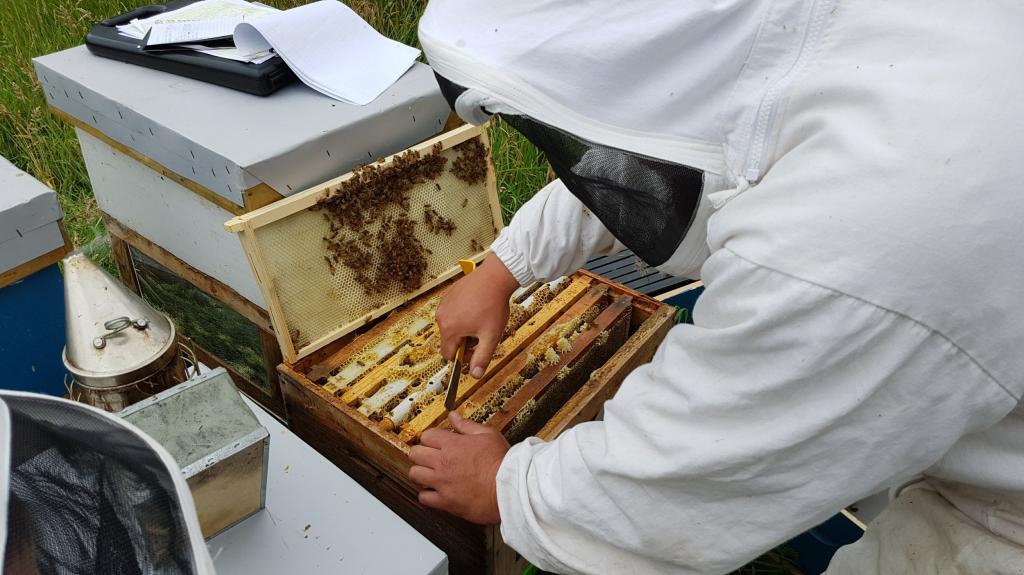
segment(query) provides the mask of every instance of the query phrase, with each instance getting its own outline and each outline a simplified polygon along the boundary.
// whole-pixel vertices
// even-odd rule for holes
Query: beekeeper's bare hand
[[[509,449],[509,444],[497,430],[461,417],[455,412],[451,412],[449,416],[454,432],[434,428],[426,430],[422,435],[420,444],[412,447],[410,454],[411,466],[408,477],[423,488],[419,493],[419,502],[426,506],[449,512],[474,523],[487,525],[500,523],[500,517],[496,489],[496,476],[505,455]]]
[[[518,283],[499,258],[492,254],[472,273],[456,282],[443,299],[435,315],[441,336],[440,351],[445,359],[452,360],[460,343],[465,339],[469,345],[475,344],[471,357],[467,358],[471,375],[476,378],[482,377],[506,326],[509,314],[509,297],[519,287]]]

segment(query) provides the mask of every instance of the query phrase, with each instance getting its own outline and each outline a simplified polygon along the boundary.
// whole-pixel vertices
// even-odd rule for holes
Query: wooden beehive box
[[[501,541],[498,527],[480,527],[419,505],[416,486],[407,479],[409,450],[426,428],[447,425],[443,388],[449,368],[436,352],[438,331],[432,317],[437,305],[458,274],[457,259],[482,259],[502,224],[485,131],[467,125],[389,159],[230,222],[228,228],[239,233],[268,303],[285,359],[279,370],[289,423],[294,432],[342,468],[448,554],[452,574],[520,574],[526,563]],[[584,271],[520,291],[513,296],[510,322],[488,370],[479,380],[464,374],[457,394],[459,412],[500,430],[513,441],[533,435],[549,440],[577,422],[593,419],[632,369],[649,360],[672,324],[673,308]],[[358,265],[367,258],[404,278],[407,274],[381,257],[378,249],[395,232],[393,222],[407,217],[417,231],[412,251],[423,249],[424,262],[411,258],[422,273],[412,282],[389,281]],[[336,207],[365,192],[360,186],[383,177],[403,190],[389,206],[364,208],[370,216],[359,219]],[[436,163],[446,158],[422,177],[394,177],[396,168],[423,175],[416,163]],[[373,254],[344,253],[354,242]],[[374,193],[385,193],[392,185],[373,186]]]

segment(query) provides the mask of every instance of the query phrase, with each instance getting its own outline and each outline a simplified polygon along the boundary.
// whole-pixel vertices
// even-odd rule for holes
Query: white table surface
[[[243,397],[270,434],[269,463],[265,509],[207,542],[218,575],[242,574],[247,575],[275,574],[300,575],[324,573],[410,575],[442,575],[447,573],[447,556],[373,496],[252,401]]]

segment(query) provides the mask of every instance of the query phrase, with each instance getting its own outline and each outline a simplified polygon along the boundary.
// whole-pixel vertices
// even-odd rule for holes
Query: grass
[[[127,11],[142,3],[119,0],[4,0],[0,14],[0,154],[57,191],[63,208],[69,236],[76,246],[86,246],[94,257],[113,270],[106,233],[92,192],[73,128],[50,113],[36,81],[31,58],[81,44],[89,28],[98,20]],[[506,219],[546,181],[547,163],[540,152],[501,121],[495,123],[491,135],[503,209]],[[426,4],[426,0],[350,0],[348,4],[385,35],[405,43],[418,46],[415,33],[418,18]],[[263,0],[268,4],[284,9],[307,3],[303,0]]]

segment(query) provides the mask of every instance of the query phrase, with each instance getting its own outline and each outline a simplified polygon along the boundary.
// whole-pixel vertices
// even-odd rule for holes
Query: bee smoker
[[[66,322],[67,335],[63,361],[73,380],[68,389],[71,398],[108,411],[118,411],[185,380],[185,359],[177,341],[175,326],[166,315],[156,310],[113,278],[82,253],[76,253],[64,258]]]

